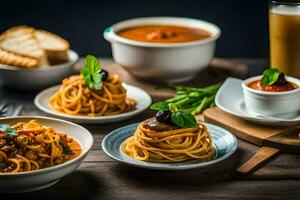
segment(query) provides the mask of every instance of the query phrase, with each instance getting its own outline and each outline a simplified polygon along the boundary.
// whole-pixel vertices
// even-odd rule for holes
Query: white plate
[[[48,187],[56,183],[63,177],[69,174],[77,168],[78,168],[83,160],[87,155],[92,146],[93,142],[93,138],[90,132],[84,128],[76,124],[67,121],[51,118],[46,117],[30,116],[19,116],[21,117],[16,117],[0,118],[0,123],[6,123],[12,125],[16,123],[21,121],[26,122],[33,119],[46,126],[53,127],[55,130],[63,132],[67,134],[76,140],[80,144],[82,149],[82,153],[77,157],[71,160],[61,164],[55,166],[37,170],[33,171],[25,172],[4,174],[0,174],[0,192],[5,192],[14,193],[34,191]]]
[[[241,85],[243,80],[232,78],[228,78],[223,84],[219,90],[216,96],[216,103],[217,107],[226,112],[249,121],[261,124],[268,125],[274,125],[279,126],[300,124],[300,112],[297,117],[293,118],[287,118],[271,117],[259,115],[252,112],[247,109],[244,102],[243,91]]]
[[[62,64],[44,67],[43,66],[31,69],[27,69],[14,66],[0,64],[0,84],[9,87],[19,89],[35,90],[39,89],[43,89],[54,85],[59,84],[62,79],[72,74],[74,65],[78,60],[78,54],[74,51],[70,50],[68,51],[69,61]]]
[[[49,105],[49,100],[52,95],[57,91],[60,85],[49,88],[41,92],[35,97],[34,102],[37,107],[42,111],[53,116],[72,121],[77,123],[92,124],[99,124],[116,122],[121,121],[127,119],[144,111],[150,106],[151,102],[151,98],[147,92],[137,87],[132,86],[124,83],[124,86],[127,90],[127,96],[137,101],[136,109],[132,111],[116,115],[108,116],[96,116],[92,117],[84,116],[75,116],[56,111],[52,110]]]
[[[160,163],[148,162],[136,160],[125,155],[120,147],[123,142],[129,137],[133,135],[138,126],[138,123],[125,126],[120,128],[113,131],[105,137],[102,141],[102,148],[108,156],[125,164],[142,168],[160,170],[177,170],[175,171],[184,170],[188,170],[198,168],[206,168],[212,165],[220,162],[225,160],[235,152],[237,148],[237,141],[236,137],[229,132],[222,128],[218,126],[211,124],[205,123],[213,139],[213,143],[216,150],[216,156],[210,160],[206,161],[193,160],[189,161],[174,163]]]

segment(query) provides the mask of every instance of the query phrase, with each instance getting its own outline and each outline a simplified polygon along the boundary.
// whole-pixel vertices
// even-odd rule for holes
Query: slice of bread
[[[39,43],[41,48],[45,50],[58,51],[68,51],[70,46],[68,41],[57,35],[44,30],[36,30],[35,33],[37,39]]]
[[[27,68],[33,68],[38,66],[39,62],[39,60],[35,58],[23,56],[18,54],[12,53],[8,51],[4,50],[0,48],[0,64],[12,65],[15,66]]]
[[[54,65],[64,63],[68,61],[68,51],[70,47],[69,42],[61,37],[55,34],[48,32],[44,30],[36,30],[35,33],[37,39],[41,48],[45,50],[50,65]]]
[[[38,40],[36,38],[35,33],[35,29],[31,27],[25,26],[20,26],[9,29],[0,36],[0,48],[7,51],[24,56],[33,58],[40,59],[45,56],[45,51],[41,48],[40,48]]]
[[[54,65],[64,63],[68,61],[69,42],[59,36],[49,32],[42,30],[38,30],[28,26],[17,26],[9,29],[0,35],[0,63],[9,65],[13,65],[23,67],[28,67],[49,66],[49,64]]]

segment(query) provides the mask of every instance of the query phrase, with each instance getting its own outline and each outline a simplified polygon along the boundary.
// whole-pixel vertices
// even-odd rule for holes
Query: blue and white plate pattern
[[[216,155],[213,159],[206,161],[193,160],[184,162],[174,163],[159,163],[140,161],[129,157],[123,153],[121,149],[121,145],[128,137],[132,136],[136,129],[138,125],[138,123],[125,126],[120,128],[113,131],[106,136],[102,141],[102,148],[108,156],[125,164],[143,168],[159,170],[185,170],[197,168],[204,168],[219,162],[223,161],[235,152],[237,148],[237,141],[236,137],[229,132],[222,128],[212,124],[204,123],[208,128],[208,130],[212,136],[214,145],[216,149]]]

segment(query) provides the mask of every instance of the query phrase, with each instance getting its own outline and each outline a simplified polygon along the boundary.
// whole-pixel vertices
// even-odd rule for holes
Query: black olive
[[[163,32],[161,35],[161,36],[163,39],[167,39],[168,37],[168,35],[167,34]]]
[[[103,81],[107,80],[108,76],[108,72],[107,71],[102,69],[100,72],[101,78],[102,82]]]
[[[285,85],[287,82],[285,78],[285,77],[284,73],[281,72],[279,76],[277,82],[276,80],[275,85],[280,85],[278,86],[282,85]]]
[[[172,125],[173,124],[171,120],[171,111],[169,110],[162,110],[156,113],[156,120],[159,122]]]

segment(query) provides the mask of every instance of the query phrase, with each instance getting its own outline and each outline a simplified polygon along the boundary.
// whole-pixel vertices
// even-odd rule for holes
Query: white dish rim
[[[216,25],[212,23],[206,21],[193,18],[181,17],[156,16],[158,17],[144,17],[131,19],[122,21],[112,25],[106,28],[103,33],[105,39],[109,41],[123,43],[129,45],[144,47],[164,48],[175,47],[173,48],[180,47],[184,47],[189,46],[200,45],[208,43],[216,40],[220,37],[221,33],[220,28]],[[213,35],[209,37],[202,40],[198,40],[189,42],[173,43],[162,43],[144,42],[127,39],[118,35],[116,30],[120,26],[124,26],[124,24],[136,23],[142,21],[144,21],[139,23],[144,25],[151,24],[167,24],[166,22],[164,23],[165,20],[181,22],[180,26],[191,27],[191,25],[183,25],[181,24],[188,24],[188,22],[201,24],[202,28],[206,30],[205,26],[215,31],[208,31]],[[127,28],[134,27],[129,25],[128,24]]]

